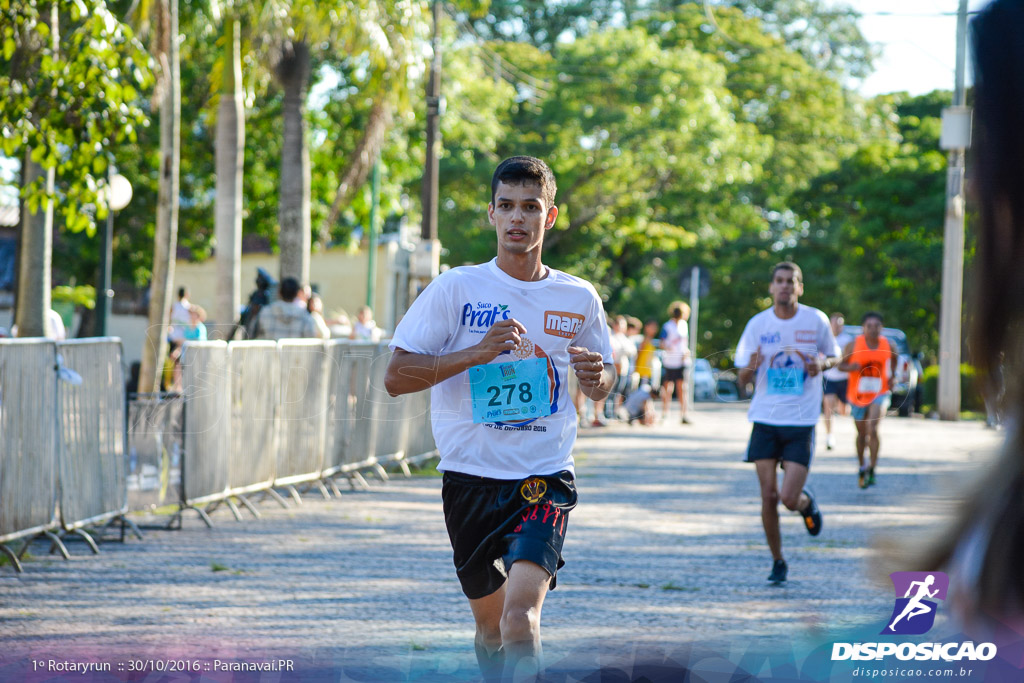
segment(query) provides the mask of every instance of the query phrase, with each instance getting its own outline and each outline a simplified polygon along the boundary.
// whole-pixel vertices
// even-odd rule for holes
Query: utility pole
[[[944,420],[958,420],[960,411],[961,319],[962,311],[964,233],[964,184],[966,149],[969,143],[970,113],[966,108],[965,75],[968,0],[960,0],[957,21],[955,86],[952,107],[943,112],[943,147],[949,150],[948,159],[940,329],[939,372],[937,404],[940,418]],[[950,135],[948,128],[959,127],[960,135]],[[965,119],[967,135],[963,133]]]
[[[371,203],[368,233],[368,264],[367,287],[366,305],[372,309],[376,309],[375,298],[377,248],[378,240],[377,220],[380,190],[380,160],[379,155],[372,167],[371,196]]]
[[[691,362],[691,368],[689,380],[687,384],[687,404],[688,410],[693,411],[695,406],[695,371],[697,356],[697,347],[700,289],[700,266],[693,266],[691,270],[690,299],[690,307],[691,311],[688,323],[688,337]]]
[[[441,146],[440,141],[439,121],[444,109],[444,101],[441,95],[441,55],[440,32],[441,7],[440,0],[432,0],[433,30],[431,43],[432,55],[426,98],[426,155],[421,194],[422,216],[421,239],[410,259],[409,301],[439,273],[441,246],[438,237],[439,159]]]
[[[432,55],[426,101],[427,106],[426,121],[426,159],[422,187],[422,223],[421,236],[424,241],[433,241],[438,239],[437,219],[439,158],[440,145],[439,124],[441,101],[440,93],[441,63],[439,29],[441,8],[439,0],[433,0],[432,4],[433,16]]]

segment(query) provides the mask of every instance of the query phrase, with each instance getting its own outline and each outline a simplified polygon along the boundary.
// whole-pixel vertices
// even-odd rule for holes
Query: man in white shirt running
[[[836,366],[824,371],[824,395],[823,402],[824,422],[826,430],[826,447],[829,451],[835,448],[836,442],[833,432],[834,415],[840,415],[843,411],[843,406],[847,404],[847,389],[848,373],[841,370]],[[830,318],[830,323],[833,334],[840,349],[845,349],[847,343],[853,340],[853,337],[844,331],[845,318],[843,314],[836,312]]]
[[[557,213],[554,175],[544,161],[531,157],[513,157],[502,162],[493,174],[488,217],[497,234],[497,258],[485,264],[452,268],[438,277],[421,293],[395,330],[384,384],[392,396],[431,388],[432,427],[441,458],[443,508],[458,577],[476,621],[475,652],[485,680],[532,679],[541,667],[540,619],[542,604],[560,566],[568,513],[577,504],[572,454],[578,423],[567,388],[570,369],[585,394],[595,402],[606,398],[615,380],[611,343],[602,303],[591,283],[542,265],[544,233],[553,227]]]
[[[761,492],[763,529],[774,562],[768,581],[778,584],[787,580],[788,567],[783,557],[778,511],[779,499],[787,509],[801,513],[808,534],[819,535],[822,525],[822,516],[812,495],[805,487],[814,446],[814,427],[820,416],[822,397],[821,372],[839,362],[840,351],[827,318],[820,310],[797,303],[804,290],[801,270],[794,262],[782,262],[774,265],[770,290],[774,306],[754,316],[747,324],[736,351],[736,358],[741,384],[755,378],[755,391],[747,417],[753,424],[746,460],[755,464]],[[781,494],[778,486],[777,469],[780,462],[784,472]]]

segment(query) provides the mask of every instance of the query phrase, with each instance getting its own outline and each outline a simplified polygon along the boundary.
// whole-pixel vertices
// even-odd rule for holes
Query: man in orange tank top
[[[862,320],[862,334],[846,345],[843,355],[844,362],[839,365],[839,369],[849,372],[847,397],[857,429],[856,450],[859,463],[858,483],[861,489],[875,484],[875,472],[880,448],[879,427],[891,402],[890,380],[894,373],[898,357],[892,350],[886,338],[882,336],[883,322],[881,313],[872,311],[865,314]],[[865,447],[869,452],[869,464],[865,465]]]

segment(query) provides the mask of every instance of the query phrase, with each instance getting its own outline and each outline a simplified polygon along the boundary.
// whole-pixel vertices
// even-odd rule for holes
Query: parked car
[[[920,355],[911,353],[906,334],[900,329],[884,327],[882,333],[889,342],[892,348],[898,355],[896,370],[891,383],[892,398],[891,409],[897,410],[900,416],[907,417],[913,412],[921,412],[922,392],[921,379],[923,375],[923,369],[920,362]],[[843,331],[854,337],[863,333],[860,325],[845,325]]]
[[[692,378],[694,389],[694,399],[697,401],[707,401],[714,400],[716,379],[712,368],[708,359],[700,358],[694,364],[692,372]]]
[[[735,372],[731,370],[717,372],[716,387],[716,399],[721,402],[735,402],[740,400],[740,396],[738,384],[738,378]]]

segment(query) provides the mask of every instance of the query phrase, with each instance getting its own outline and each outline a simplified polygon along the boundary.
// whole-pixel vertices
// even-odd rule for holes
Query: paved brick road
[[[576,450],[581,503],[572,517],[564,554],[568,563],[544,608],[546,660],[599,662],[621,655],[621,647],[675,648],[696,641],[724,652],[758,643],[812,641],[849,628],[874,628],[892,609],[891,585],[871,561],[876,537],[911,540],[948,510],[950,495],[966,473],[988,458],[999,436],[977,424],[889,418],[883,426],[883,453],[878,486],[863,492],[856,487],[852,421],[840,420],[838,450],[826,451],[821,437],[810,480],[825,515],[823,535],[809,538],[796,515],[783,517],[784,544],[791,575],[785,588],[766,585],[770,562],[760,525],[756,480],[751,466],[741,462],[749,429],[740,406],[700,404],[695,425],[585,429]],[[221,510],[211,531],[190,515],[182,532],[148,532],[144,542],[108,543],[93,557],[82,544],[72,544],[72,561],[52,560],[38,543],[23,575],[0,566],[0,681],[17,675],[29,656],[118,662],[147,657],[223,658],[244,661],[283,657],[327,680],[461,679],[474,673],[471,619],[454,576],[440,509],[438,476],[418,476],[326,501],[310,494],[303,506],[285,510],[264,502],[264,519],[239,523]]]

